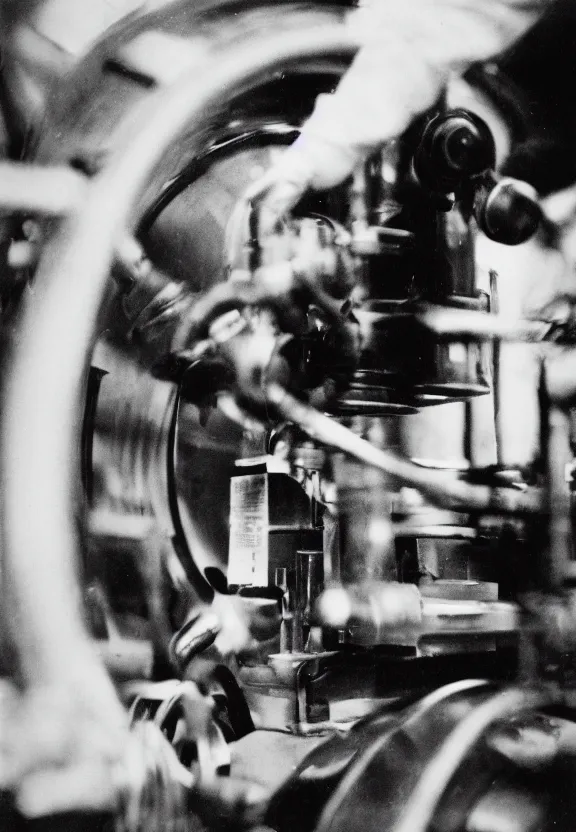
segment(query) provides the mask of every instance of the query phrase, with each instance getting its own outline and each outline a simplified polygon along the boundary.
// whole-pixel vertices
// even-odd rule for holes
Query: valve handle
[[[474,202],[474,214],[479,227],[490,240],[507,245],[518,245],[530,239],[537,231],[543,216],[535,189],[526,182],[507,177],[500,178],[493,174],[488,174],[476,190]]]
[[[538,229],[542,218],[542,212],[536,191],[528,183],[507,177],[501,178],[495,173],[496,151],[493,136],[487,124],[475,114],[463,109],[457,109],[436,115],[426,126],[414,158],[414,170],[421,184],[439,194],[457,193],[467,187],[472,188],[474,215],[479,227],[489,239],[507,245],[517,245],[530,239]]]

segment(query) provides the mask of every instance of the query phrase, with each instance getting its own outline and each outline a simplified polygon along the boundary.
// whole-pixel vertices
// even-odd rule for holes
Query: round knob
[[[432,190],[448,193],[454,190],[466,180],[485,173],[494,167],[496,159],[496,152],[494,140],[490,130],[483,120],[467,110],[454,110],[435,117],[429,122],[424,131],[420,145],[414,159],[414,169],[420,181]]]
[[[479,225],[486,236],[495,241],[507,245],[517,245],[527,241],[535,234],[541,221],[542,213],[536,191],[527,183],[510,178],[503,178],[497,182],[491,190],[477,201],[475,213]]]

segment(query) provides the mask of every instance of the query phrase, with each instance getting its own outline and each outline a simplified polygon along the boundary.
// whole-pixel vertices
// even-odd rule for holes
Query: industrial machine
[[[1,396],[2,629],[0,711],[7,739],[0,751],[0,808],[10,829],[40,818],[56,831],[74,817],[75,828],[161,829],[384,830],[388,832],[531,832],[574,828],[576,615],[573,566],[574,316],[571,294],[563,290],[529,316],[508,301],[529,258],[544,284],[570,233],[544,216],[540,195],[571,184],[571,176],[546,178],[545,105],[539,123],[516,56],[474,70],[448,86],[436,104],[332,191],[307,194],[272,233],[261,234],[257,181],[295,139],[318,94],[332,91],[357,49],[346,23],[348,3],[178,2],[124,17],[69,66],[17,16],[7,32],[5,105],[7,161],[0,163],[3,370]],[[62,785],[39,806],[21,784],[42,770],[59,773]]]

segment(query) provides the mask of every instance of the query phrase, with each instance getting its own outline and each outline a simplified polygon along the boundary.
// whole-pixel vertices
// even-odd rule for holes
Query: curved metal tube
[[[136,204],[153,171],[174,140],[190,124],[204,126],[222,101],[223,95],[234,96],[287,67],[318,56],[352,56],[357,48],[351,33],[341,23],[325,23],[265,37],[260,41],[231,46],[225,55],[219,54],[207,71],[199,73],[197,66],[173,85],[160,90],[135,111],[105,169],[90,183],[86,200],[74,215],[62,222],[42,254],[36,278],[36,288],[23,317],[20,338],[9,373],[2,411],[1,436],[1,469],[4,477],[3,522],[6,564],[19,620],[13,634],[20,651],[24,681],[43,683],[68,666],[75,650],[90,649],[77,603],[76,565],[78,549],[74,514],[79,500],[76,450],[82,414],[81,393],[99,311],[105,293],[116,244],[137,225]]]
[[[258,129],[253,129],[242,134],[224,139],[220,143],[211,146],[190,162],[171,180],[147,209],[140,221],[138,231],[139,239],[147,233],[165,208],[187,187],[194,182],[207,171],[212,164],[229,152],[255,147],[259,147],[268,142],[274,141],[280,144],[290,144],[298,137],[299,131],[287,124],[270,124]]]
[[[275,406],[283,418],[296,424],[312,437],[386,473],[405,485],[417,488],[433,502],[456,510],[467,511],[486,511],[496,513],[510,513],[531,514],[541,511],[543,507],[540,493],[535,491],[526,492],[470,484],[459,480],[447,479],[444,473],[422,467],[389,451],[379,449],[336,421],[294,398],[278,385],[269,385],[267,392],[269,402]]]
[[[400,820],[390,832],[425,832],[429,829],[434,813],[450,781],[468,755],[489,728],[502,719],[550,704],[550,696],[542,691],[515,689],[508,689],[500,692],[478,706],[460,722],[443,744],[435,757],[424,771],[406,806],[406,810]]]

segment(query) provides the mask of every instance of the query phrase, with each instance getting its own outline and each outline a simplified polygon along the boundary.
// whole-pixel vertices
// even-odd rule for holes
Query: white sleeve
[[[301,136],[285,155],[286,173],[307,171],[314,188],[327,188],[343,180],[365,154],[403,131],[413,117],[433,104],[451,73],[464,71],[471,63],[494,56],[523,34],[553,0],[370,0],[350,15],[348,23],[361,46],[350,68],[342,78],[335,92],[318,98],[314,112],[303,128]]]

